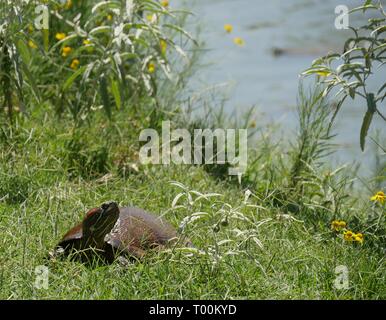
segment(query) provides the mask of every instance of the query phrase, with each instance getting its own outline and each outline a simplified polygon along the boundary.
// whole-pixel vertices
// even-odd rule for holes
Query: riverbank
[[[375,244],[380,240],[363,230],[367,210],[377,210],[370,201],[349,199],[348,190],[327,190],[325,195],[319,198],[306,190],[296,202],[295,190],[288,187],[289,176],[279,168],[279,163],[288,163],[286,152],[266,143],[258,158],[251,158],[258,178],[248,181],[248,188],[228,179],[220,179],[200,166],[142,166],[137,159],[138,131],[149,125],[146,115],[122,110],[111,123],[103,117],[96,119],[92,125],[76,133],[64,122],[59,123],[41,113],[28,120],[22,120],[12,128],[2,127],[1,136],[0,228],[3,235],[0,241],[1,281],[0,299],[237,299],[385,299],[385,280],[384,257]],[[152,255],[143,261],[123,266],[117,262],[109,266],[87,267],[83,264],[66,261],[52,261],[45,264],[43,259],[69,228],[82,219],[86,211],[108,200],[115,200],[121,205],[137,206],[163,216],[177,228],[188,217],[198,211],[197,220],[184,230],[199,251],[168,251]],[[345,241],[342,235],[330,229],[334,217],[345,221],[356,232],[364,232],[364,244]],[[49,268],[48,288],[37,289],[35,268],[44,264]],[[340,288],[334,287],[336,277],[335,268],[340,265],[346,266],[349,273],[348,287]],[[331,171],[316,173],[314,183]]]

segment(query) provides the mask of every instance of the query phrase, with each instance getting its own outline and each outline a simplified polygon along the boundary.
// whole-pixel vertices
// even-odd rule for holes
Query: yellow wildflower
[[[155,14],[148,14],[146,17],[149,22],[154,23],[157,21],[157,15]]]
[[[29,40],[28,44],[30,48],[34,49],[38,48],[37,47],[36,43],[32,40]]]
[[[357,243],[363,244],[364,238],[362,233],[356,233],[358,234],[354,234],[354,241],[359,242]]]
[[[72,0],[67,0],[64,6],[65,9],[71,9],[73,5]]]
[[[230,24],[226,24],[224,25],[224,29],[227,33],[231,33],[233,30],[233,26]]]
[[[62,51],[62,56],[65,57],[69,56],[71,54],[72,50],[72,48],[68,46],[67,46],[63,48]]]
[[[162,6],[166,8],[167,7],[169,6],[169,0],[161,0],[161,2],[160,2]]]
[[[234,42],[235,44],[240,46],[244,46],[245,42],[242,38],[238,37],[236,37],[235,39],[234,37]]]
[[[165,40],[161,39],[160,42],[160,46],[162,55],[165,55],[167,50],[167,42]]]
[[[73,59],[70,66],[71,69],[76,70],[78,67],[80,63],[81,62],[77,59]]]
[[[348,230],[344,232],[344,240],[350,242],[352,242],[354,237],[354,233],[352,231]]]
[[[336,231],[339,231],[345,228],[346,227],[346,223],[345,221],[334,220],[331,224],[331,228]]]
[[[371,196],[371,201],[373,201],[381,203],[382,205],[385,204],[386,200],[386,196],[384,192],[383,191],[379,191],[377,194],[372,197]]]
[[[148,65],[148,72],[150,73],[154,73],[156,69],[156,67],[154,63],[152,62],[151,61]]]
[[[107,16],[107,20],[109,21],[113,20],[113,16],[114,15],[110,14],[108,15]]]
[[[94,51],[94,47],[92,41],[88,39],[84,39],[86,40],[83,40],[83,45],[86,46],[87,46],[87,52],[92,53]]]
[[[63,40],[66,36],[66,34],[64,33],[56,33],[56,34],[55,38],[60,41],[61,40]]]

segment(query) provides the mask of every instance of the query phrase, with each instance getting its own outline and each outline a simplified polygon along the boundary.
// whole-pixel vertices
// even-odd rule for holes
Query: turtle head
[[[111,231],[117,221],[119,217],[119,208],[117,202],[109,202],[101,205],[101,207],[92,209],[87,213],[85,218],[82,224],[83,234],[83,238],[87,243],[101,247],[103,246],[105,236]]]

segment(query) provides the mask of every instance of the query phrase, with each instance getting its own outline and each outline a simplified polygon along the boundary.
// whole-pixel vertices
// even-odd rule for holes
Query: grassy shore
[[[253,159],[253,169],[260,178],[244,182],[244,186],[227,179],[219,179],[201,166],[143,166],[138,163],[137,153],[139,149],[137,138],[141,129],[150,125],[150,117],[122,110],[111,122],[102,117],[94,120],[93,125],[79,130],[71,129],[69,122],[53,120],[41,112],[26,120],[21,117],[13,127],[1,126],[0,227],[0,299],[7,299],[159,299],[338,299],[378,299],[386,297],[384,256],[379,248],[365,236],[364,245],[348,243],[329,229],[333,214],[322,201],[306,204],[305,199],[311,200],[314,196],[304,193],[301,200],[293,195],[294,189],[288,188],[289,170],[286,177],[277,163],[290,160],[265,144],[264,155]],[[108,266],[90,266],[68,261],[44,261],[45,257],[67,230],[80,221],[87,210],[113,199],[123,206],[137,206],[163,216],[177,228],[186,217],[196,212],[206,213],[184,230],[199,251],[193,252],[176,249],[152,255],[142,261],[125,266],[117,262]],[[360,226],[356,219],[372,208],[370,204],[347,201],[338,208],[339,217]],[[49,285],[47,289],[35,289],[35,267],[44,264],[49,267]],[[335,267],[344,264],[348,269],[349,285],[347,289],[339,290],[334,287]],[[277,174],[271,175],[272,166],[276,166]],[[228,222],[218,224],[226,218]]]

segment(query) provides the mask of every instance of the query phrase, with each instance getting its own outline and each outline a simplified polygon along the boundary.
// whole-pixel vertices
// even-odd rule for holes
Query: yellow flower
[[[160,2],[162,6],[166,8],[167,7],[169,6],[169,0],[161,0],[161,2]]]
[[[71,9],[73,5],[72,0],[67,0],[64,6],[65,9]]]
[[[150,73],[154,73],[156,69],[156,67],[154,63],[152,62],[151,61],[148,65],[148,72]]]
[[[240,46],[244,46],[245,43],[243,39],[239,37],[235,37],[237,38],[234,38],[234,42],[235,44]]]
[[[331,227],[331,228],[335,230],[335,231],[339,231],[339,221],[335,220],[333,222],[332,220]]]
[[[92,41],[88,39],[84,39],[86,40],[83,40],[83,45],[86,46],[87,46],[87,52],[92,53],[94,51],[94,47]]]
[[[113,17],[110,13],[107,17],[107,20],[110,21],[114,18]]]
[[[348,230],[344,232],[344,240],[350,242],[352,242],[354,237],[354,233],[352,231]]]
[[[29,40],[28,44],[30,48],[35,49],[37,48],[37,46],[33,40]]]
[[[167,50],[167,42],[165,40],[161,39],[160,42],[160,46],[162,55],[165,55]]]
[[[72,62],[70,66],[71,69],[76,70],[78,67],[80,63],[81,62],[77,59],[73,59],[75,60],[72,60]]]
[[[224,29],[227,33],[231,33],[233,30],[233,26],[230,24],[226,24],[224,25]]]
[[[63,48],[62,51],[62,56],[65,57],[69,56],[71,54],[72,50],[72,48],[68,46],[67,46]]]
[[[56,34],[55,38],[60,41],[61,40],[63,40],[66,36],[66,34],[64,33],[56,33]]]
[[[354,234],[354,241],[359,242],[357,243],[363,244],[364,240],[363,234],[361,233],[357,233],[359,234]]]
[[[346,223],[345,221],[334,220],[331,224],[331,228],[336,231],[339,231],[345,228],[346,227]]]
[[[371,196],[371,201],[373,201],[381,203],[382,205],[385,204],[386,200],[386,196],[384,192],[383,191],[379,191],[377,194],[372,197]]]
[[[148,14],[146,17],[149,22],[154,23],[157,21],[157,15],[155,14]]]

